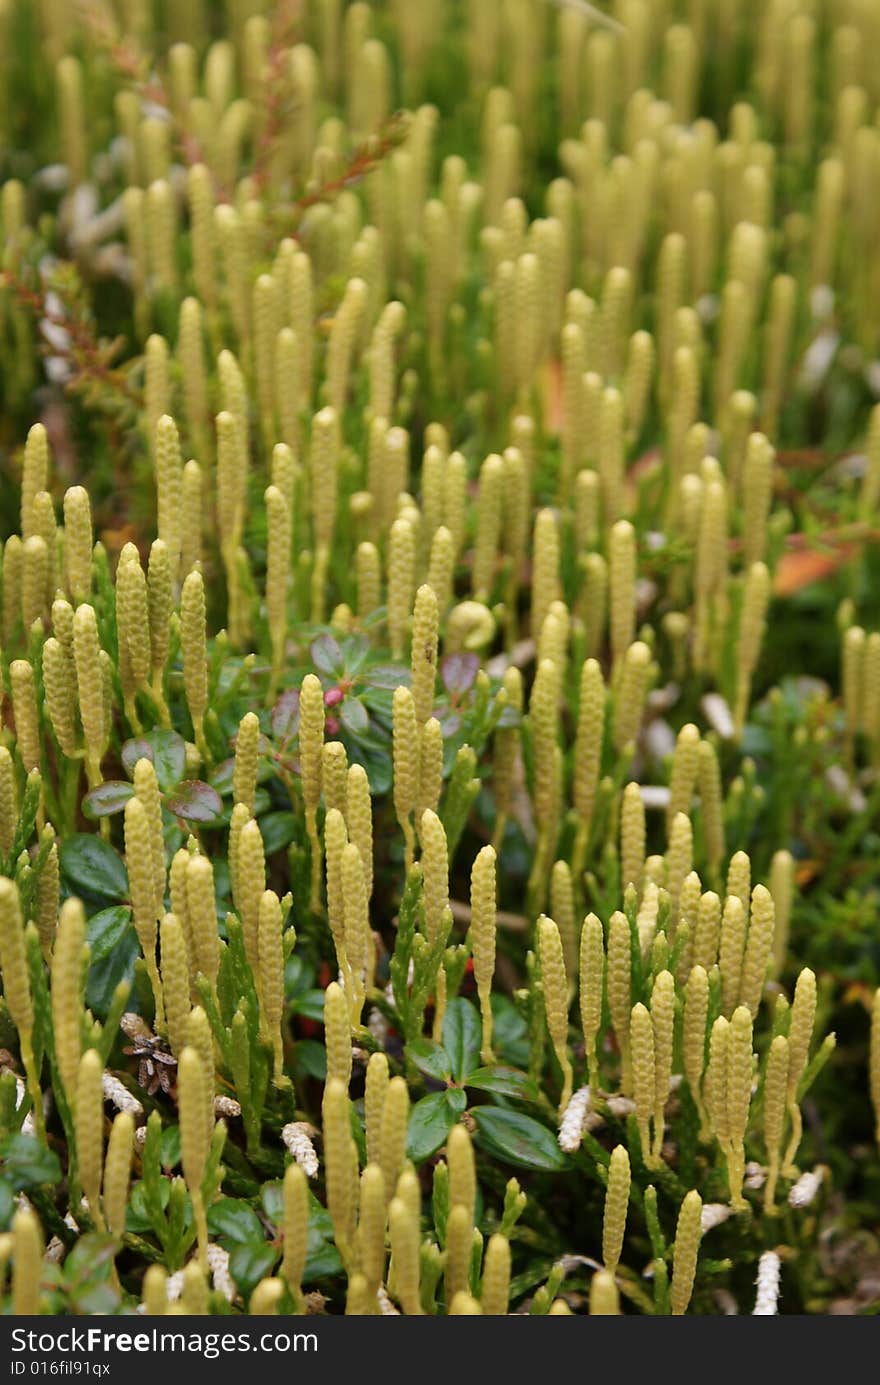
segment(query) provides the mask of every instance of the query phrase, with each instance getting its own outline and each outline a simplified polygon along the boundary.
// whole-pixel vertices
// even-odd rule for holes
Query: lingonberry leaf
[[[206,824],[214,822],[219,818],[223,810],[222,800],[215,789],[203,781],[191,780],[178,784],[174,792],[165,799],[167,809],[176,816],[186,820]]]

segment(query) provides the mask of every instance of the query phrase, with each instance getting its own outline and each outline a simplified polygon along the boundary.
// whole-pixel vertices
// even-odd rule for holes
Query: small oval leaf
[[[342,652],[335,638],[330,633],[326,633],[313,640],[310,646],[310,654],[313,664],[319,671],[331,676],[340,676],[344,671],[344,662]]]
[[[264,1239],[264,1231],[258,1216],[249,1203],[241,1199],[221,1198],[210,1206],[207,1213],[208,1229],[211,1235],[216,1238],[225,1249],[230,1250],[234,1245],[252,1242],[261,1243]]]
[[[77,833],[61,841],[59,850],[62,873],[70,892],[91,901],[110,903],[126,899],[128,892],[128,879],[126,869],[121,857],[108,842],[99,836],[86,833]]]
[[[443,1046],[450,1059],[453,1075],[458,1083],[463,1083],[478,1063],[482,1036],[482,1027],[479,1015],[473,1005],[462,997],[456,997],[448,1005],[444,1016],[442,1036]]]
[[[148,759],[151,763],[155,762],[153,747],[145,737],[129,739],[122,747],[121,754],[122,763],[129,775],[133,776],[135,766],[140,759]]]
[[[411,671],[406,665],[388,664],[390,665],[378,665],[366,671],[363,676],[363,682],[372,688],[393,691],[400,685],[410,686],[411,680]]]
[[[154,747],[155,755],[154,760],[157,778],[161,791],[167,792],[179,783],[185,771],[186,751],[184,738],[172,730],[158,730],[149,733],[148,738]]]
[[[191,780],[179,783],[173,794],[168,796],[165,801],[166,806],[171,813],[186,820],[207,823],[213,823],[222,814],[222,801],[216,790],[203,781]]]
[[[295,838],[297,830],[298,820],[294,813],[285,811],[270,812],[260,819],[260,829],[263,840],[265,855],[269,856],[289,845]]]
[[[406,1053],[412,1060],[418,1070],[424,1074],[439,1081],[448,1081],[453,1074],[449,1056],[444,1048],[425,1037],[419,1037],[406,1045]]]
[[[369,725],[369,719],[367,711],[363,704],[355,697],[347,697],[341,706],[339,712],[339,717],[342,724],[351,734],[358,735],[367,730]]]
[[[516,1111],[488,1106],[473,1108],[472,1114],[477,1126],[477,1139],[479,1144],[491,1153],[515,1166],[546,1171],[559,1171],[568,1167],[568,1161],[552,1132],[532,1118]]]
[[[141,954],[140,944],[131,919],[131,909],[121,904],[101,910],[88,919],[87,938],[90,952],[86,991],[86,1002],[96,1016],[103,1019],[109,1010],[116,988],[121,980],[133,981],[135,961]]]
[[[82,804],[84,815],[93,820],[121,812],[130,798],[134,795],[134,785],[128,781],[107,781],[85,794]]]
[[[0,1153],[5,1177],[17,1192],[47,1183],[57,1184],[61,1177],[61,1167],[57,1154],[30,1134],[18,1132],[7,1136],[0,1147]]]
[[[299,715],[300,693],[299,688],[290,688],[279,697],[272,710],[271,719],[273,736],[278,740],[283,741],[294,737],[298,734],[299,724]]]
[[[243,1298],[247,1299],[261,1279],[270,1274],[279,1255],[278,1248],[264,1240],[260,1242],[249,1242],[235,1245],[231,1252],[229,1262],[229,1270]]]
[[[470,1074],[464,1081],[467,1087],[534,1103],[539,1100],[539,1092],[535,1083],[526,1073],[518,1069],[503,1064],[480,1068]]]
[[[123,904],[107,908],[89,917],[87,928],[87,939],[90,951],[90,959],[92,963],[103,961],[117,951],[127,930],[131,927],[131,909]]]
[[[448,655],[442,660],[440,671],[443,684],[450,696],[459,696],[468,691],[474,684],[480,665],[479,655],[472,652],[461,652]]]
[[[445,1143],[451,1129],[466,1105],[465,1094],[459,1089],[429,1094],[417,1102],[410,1113],[407,1134],[407,1156],[418,1164],[434,1153]]]
[[[137,760],[147,758],[154,764],[160,789],[165,793],[178,783],[185,770],[186,749],[184,738],[172,729],[155,729],[138,738],[127,741],[122,749],[122,761],[127,772],[132,776]]]
[[[209,778],[210,783],[222,797],[232,793],[234,778],[235,762],[234,758],[229,758],[216,765],[211,772]]]

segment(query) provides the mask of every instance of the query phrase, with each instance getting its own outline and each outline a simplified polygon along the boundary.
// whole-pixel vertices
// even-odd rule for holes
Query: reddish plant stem
[[[142,402],[140,392],[133,387],[124,372],[112,366],[110,362],[122,345],[121,338],[103,344],[97,340],[90,324],[73,311],[67,316],[57,314],[48,307],[46,295],[40,290],[29,286],[7,270],[0,273],[0,286],[10,289],[22,307],[32,313],[39,323],[46,322],[61,329],[67,335],[68,345],[66,349],[54,343],[44,340],[42,347],[43,352],[66,360],[74,373],[66,383],[69,390],[74,390],[85,382],[99,382],[123,396],[138,408]]]

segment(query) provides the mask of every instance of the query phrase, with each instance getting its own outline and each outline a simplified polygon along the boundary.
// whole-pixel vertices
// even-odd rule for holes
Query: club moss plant
[[[0,2],[0,518],[2,522],[0,814],[0,1293],[5,1310],[20,1313],[479,1314],[877,1312],[880,1175],[880,949],[877,932],[880,735],[880,261],[878,21],[870,4],[503,0]]]

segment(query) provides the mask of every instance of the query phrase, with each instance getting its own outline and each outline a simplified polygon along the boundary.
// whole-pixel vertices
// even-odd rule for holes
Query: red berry
[[[337,686],[326,691],[324,695],[324,703],[326,707],[331,707],[338,706],[344,699],[344,692]]]

